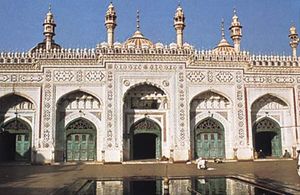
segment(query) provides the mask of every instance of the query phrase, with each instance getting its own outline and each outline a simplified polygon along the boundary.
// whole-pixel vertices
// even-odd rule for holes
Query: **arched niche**
[[[264,156],[280,157],[282,154],[282,152],[281,129],[278,123],[270,118],[269,117],[265,117],[254,123],[252,131],[253,133],[253,146],[255,151],[258,152],[262,152]]]
[[[27,123],[23,120],[16,117],[16,118],[10,120],[6,122],[1,125],[0,138],[0,162],[7,161],[21,161],[30,162],[31,158],[31,150],[32,142],[31,138],[32,130],[29,124]]]
[[[124,107],[126,110],[135,109],[167,109],[168,107],[168,101],[166,93],[161,89],[156,86],[149,84],[140,84],[134,86],[127,90],[125,94],[123,99],[124,101]]]
[[[150,119],[146,118],[143,119],[138,121],[133,124],[130,129],[130,155],[132,160],[145,159],[156,159],[160,158],[161,154],[161,128],[157,123]]]
[[[101,120],[102,112],[102,106],[101,102],[98,98],[93,95],[83,91],[77,90],[68,93],[61,97],[59,99],[56,106],[57,107],[56,112],[56,117],[55,146],[55,161],[67,161],[66,154],[66,150],[67,144],[66,140],[67,138],[65,129],[67,124],[66,123],[68,118],[73,118],[73,116],[77,116],[81,117],[85,119],[89,116],[91,118],[96,118],[90,116],[95,114],[97,120]]]

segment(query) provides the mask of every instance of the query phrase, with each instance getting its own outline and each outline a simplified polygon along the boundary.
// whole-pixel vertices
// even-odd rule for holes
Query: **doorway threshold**
[[[137,160],[133,160],[127,161],[123,161],[122,164],[167,164],[170,162],[168,161],[162,161],[155,159],[141,159]]]
[[[295,160],[292,158],[264,158],[260,159],[255,159],[252,161],[282,161]]]

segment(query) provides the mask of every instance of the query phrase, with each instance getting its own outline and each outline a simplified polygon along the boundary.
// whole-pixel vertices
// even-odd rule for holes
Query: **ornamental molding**
[[[82,69],[84,70],[54,70],[53,73],[54,82],[68,82],[75,81],[80,83],[81,82],[99,82],[104,80],[105,76],[106,75],[102,72],[104,71],[96,70],[86,70]],[[48,70],[46,72],[46,77],[47,81],[50,81],[51,79],[51,72],[52,71]]]
[[[246,70],[245,68],[245,73],[254,73],[275,74],[300,74],[300,65],[299,67],[281,66],[280,67],[276,66],[249,66]]]
[[[103,58],[104,62],[110,62],[114,61],[114,62],[118,61],[122,62],[126,61],[127,63],[128,61],[135,62],[144,62],[142,61],[148,62],[152,62],[150,61],[157,62],[179,62],[177,61],[183,62],[187,62],[188,56],[186,55],[171,55],[173,56],[167,55],[156,55],[138,54],[124,54],[120,55],[103,55]]]
[[[195,69],[197,70],[190,70],[186,71],[186,79],[191,83],[196,84],[203,83],[207,83],[220,84],[218,83],[227,84],[233,84],[236,80],[236,82],[240,82],[241,78],[240,80],[241,75],[239,74],[238,78],[235,74],[236,71],[220,71],[212,69],[206,70],[199,70]]]
[[[270,76],[264,76],[257,75],[253,76],[244,76],[244,79],[245,83],[272,83],[272,77]]]
[[[141,72],[139,71],[146,72],[163,72],[161,71],[168,72],[173,72],[179,69],[182,69],[183,66],[179,64],[173,63],[175,64],[166,64],[160,63],[162,64],[148,63],[111,63],[107,65],[110,70],[112,68],[117,71],[136,71]]]
[[[103,67],[103,66],[102,62],[97,60],[98,59],[39,59],[36,64],[41,67],[58,66],[65,66],[63,65],[72,66],[91,66],[91,65]]]
[[[205,77],[205,75],[201,72],[203,71],[189,71],[188,73],[187,71],[187,76],[186,76],[189,81],[193,83],[198,83],[202,82]]]
[[[17,83],[15,82],[24,83],[38,83],[43,81],[44,79],[44,75],[42,74],[35,74],[29,73],[31,74],[0,74],[0,83]]]
[[[233,76],[231,72],[223,71],[219,71],[221,72],[218,72],[216,76],[217,80],[221,82],[228,83],[232,81],[234,77]]]
[[[298,77],[297,79],[292,76],[286,76],[268,75],[253,75],[249,76],[244,76],[244,79],[245,83],[254,84],[292,84],[296,82],[300,82],[300,78]]]

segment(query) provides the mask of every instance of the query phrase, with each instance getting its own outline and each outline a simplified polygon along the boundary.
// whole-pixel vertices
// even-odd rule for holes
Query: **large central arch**
[[[155,159],[160,158],[161,154],[161,129],[158,124],[153,121],[150,119],[146,118],[139,121],[132,125],[130,132],[130,156],[132,160],[145,159]]]
[[[124,160],[153,159],[159,159],[164,151],[162,148],[162,141],[166,142],[166,115],[168,111],[168,99],[166,93],[160,88],[155,85],[147,83],[140,83],[129,88],[124,95],[123,114],[123,122],[124,128],[123,144],[124,148],[123,157]]]

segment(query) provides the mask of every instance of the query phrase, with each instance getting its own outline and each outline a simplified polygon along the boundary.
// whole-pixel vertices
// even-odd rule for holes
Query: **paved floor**
[[[97,164],[55,165],[36,166],[28,165],[0,165],[0,194],[20,194],[24,195],[28,194],[32,195],[39,194],[51,194],[66,186],[70,185],[80,178],[109,178],[133,176],[190,176],[194,175],[203,176],[243,175],[248,177],[266,179],[270,181],[278,181],[299,190],[300,195],[300,178],[296,172],[296,160],[283,160],[281,161],[242,162],[231,162],[218,164],[212,163],[208,163],[209,167],[214,168],[214,170],[197,170],[195,164],[190,164],[190,165],[181,163],[169,164],[107,164],[103,165]]]

